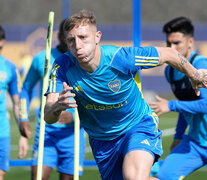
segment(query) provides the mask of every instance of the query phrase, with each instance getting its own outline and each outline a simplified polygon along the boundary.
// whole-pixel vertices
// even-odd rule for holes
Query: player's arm
[[[31,136],[31,132],[29,120],[29,108],[31,99],[32,91],[34,87],[40,78],[38,70],[36,68],[34,59],[31,65],[24,82],[23,85],[20,95],[20,127],[21,135],[25,137],[30,138]]]
[[[207,114],[207,97],[202,99],[197,100],[189,101],[170,100],[168,103],[169,109],[170,111],[181,112],[187,112],[193,114],[201,113],[206,114]],[[203,89],[199,90],[201,91],[201,96],[203,93],[204,90],[206,95],[207,91]]]
[[[15,94],[17,95],[11,95],[11,96],[13,107],[14,116],[17,123],[19,126],[19,94]]]
[[[10,69],[11,67],[12,73],[12,78],[10,82],[9,83],[8,87],[8,91],[10,95],[12,101],[13,107],[14,116],[17,123],[19,126],[19,97],[18,82],[18,73],[16,68],[15,65],[11,64],[9,64]]]
[[[57,123],[60,124],[68,124],[73,122],[74,120],[74,116],[72,112],[70,111],[62,111],[60,115],[59,119]]]
[[[63,110],[64,112],[66,109],[75,108],[77,107],[76,101],[75,100],[71,100],[68,98],[75,97],[75,94],[69,92],[74,88],[67,86],[67,85],[64,81],[63,86],[64,89],[59,93],[49,93],[47,94],[46,103],[44,111],[44,119],[48,124],[52,124],[58,121]]]
[[[172,48],[162,47],[156,47],[157,50],[159,55],[159,60],[158,65],[161,65],[165,63],[169,64],[171,66],[181,72],[185,74],[191,79],[192,83],[192,85],[198,96],[200,93],[198,89],[199,87],[203,87],[207,88],[207,70],[205,69],[200,69],[198,70],[189,63],[182,55]]]
[[[185,119],[184,118],[183,114],[181,113],[179,113],[178,121],[176,126],[176,130],[174,131],[176,131],[174,137],[174,139],[171,145],[170,149],[171,151],[180,143],[182,139],[188,124],[187,123]]]

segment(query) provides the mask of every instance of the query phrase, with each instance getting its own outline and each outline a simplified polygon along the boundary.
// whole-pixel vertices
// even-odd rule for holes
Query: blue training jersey
[[[25,80],[23,86],[20,96],[20,121],[28,121],[29,119],[29,107],[32,94],[32,91],[37,82],[40,81],[40,90],[41,88],[40,95],[41,98],[42,94],[42,90],[44,73],[45,61],[45,51],[41,51],[40,53],[35,56],[33,60],[30,68],[27,75]],[[50,65],[50,71],[52,66],[52,65],[56,58],[60,56],[62,53],[57,49],[59,48],[54,48],[51,50]],[[56,123],[51,125],[47,124],[45,125],[50,126],[51,126],[63,128],[66,127],[73,126],[73,123],[67,124],[60,124]],[[66,110],[72,113],[74,118],[74,109],[69,109],[71,110]],[[40,122],[40,111],[39,109],[38,122]]]
[[[78,105],[78,110],[81,124],[90,137],[100,140],[111,140],[125,133],[139,122],[145,114],[153,113],[148,104],[144,101],[141,89],[139,75],[138,71],[143,68],[151,68],[158,65],[159,58],[157,50],[153,47],[137,48],[139,47],[123,47],[121,48],[108,45],[106,46],[101,46],[101,57],[99,66],[93,73],[89,73],[81,69],[76,59],[69,51],[56,60],[53,66],[50,79],[49,86],[47,93],[54,92],[61,92],[63,89],[63,82],[66,82],[68,85],[73,87],[73,91],[76,95],[75,99]]]
[[[10,136],[10,126],[7,114],[7,107],[6,98],[7,90],[11,96],[19,94],[18,90],[18,86],[17,71],[16,66],[11,62],[6,59],[2,56],[0,56],[0,97],[0,137],[6,137]]]
[[[183,131],[184,133],[183,128],[186,128],[185,121],[184,123],[185,119],[189,126],[189,130],[188,135],[202,146],[207,147],[207,89],[203,88],[200,88],[200,99],[191,101],[170,100],[168,104],[169,106],[170,111],[174,111],[178,112],[182,114],[179,118],[176,136],[180,138],[181,137],[180,132],[182,135]],[[195,57],[195,58],[192,65],[197,69],[207,69],[207,58],[204,57],[200,55],[199,55]],[[174,70],[173,80],[179,80],[183,78],[184,74],[176,70]],[[170,77],[169,66],[167,66],[165,72],[166,77],[169,83],[170,83]],[[190,62],[191,59],[195,53],[196,52],[192,51],[191,56],[188,61]]]

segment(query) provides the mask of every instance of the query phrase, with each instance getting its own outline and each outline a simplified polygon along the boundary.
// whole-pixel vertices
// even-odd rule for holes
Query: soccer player
[[[171,84],[172,91],[178,100],[169,100],[157,96],[157,102],[151,103],[151,107],[160,115],[172,111],[178,112],[179,113],[175,136],[171,148],[172,152],[167,157],[164,161],[164,163],[156,176],[162,180],[165,179],[180,179],[185,177],[197,169],[203,166],[207,163],[207,90],[202,88],[200,90],[200,96],[196,95],[191,85],[189,78],[185,76],[185,74],[179,72],[170,66],[167,66],[165,70],[165,74],[167,81]],[[207,59],[193,51],[194,37],[194,27],[190,19],[183,17],[178,17],[166,23],[163,28],[163,32],[166,34],[167,46],[174,48],[184,56],[196,69],[207,68]],[[187,125],[189,125],[188,135],[184,135]]]
[[[165,74],[167,81],[171,84],[172,91],[178,100],[169,100],[157,96],[157,102],[150,103],[151,106],[155,111],[159,115],[172,111],[178,112],[179,114],[174,140],[171,147],[172,152],[167,157],[164,161],[164,163],[156,176],[162,180],[167,179],[180,179],[185,177],[197,169],[203,166],[207,163],[207,89],[201,88],[199,97],[194,91],[189,79],[186,75],[178,71],[171,66],[167,66],[165,70]],[[194,27],[190,19],[183,17],[178,17],[166,23],[163,28],[163,31],[166,35],[167,46],[175,49],[187,59],[196,69],[207,68],[207,59],[193,51],[194,39]],[[189,126],[188,135],[183,135],[188,124]]]
[[[6,98],[7,90],[9,94],[10,94],[13,106],[13,108],[14,116],[18,124],[19,118],[19,99],[18,82],[17,69],[15,65],[11,62],[1,55],[3,47],[4,46],[6,41],[5,38],[5,32],[2,26],[0,26],[0,78],[0,133],[1,131],[0,138],[0,180],[4,180],[3,179],[5,172],[9,170],[9,164],[10,144],[10,127],[9,120],[7,114],[7,107]]]
[[[47,97],[45,109],[45,121],[51,124],[57,122],[62,111],[68,108],[73,108],[78,107],[81,124],[89,135],[90,145],[101,175],[102,179],[113,180],[129,179],[138,180],[146,180],[150,179],[150,173],[153,163],[156,162],[162,153],[161,140],[161,132],[158,128],[158,118],[145,101],[142,94],[138,70],[145,68],[151,68],[165,63],[169,64],[188,75],[194,84],[195,90],[197,85],[202,86],[206,83],[206,70],[197,70],[182,56],[177,51],[170,48],[147,47],[143,48],[139,47],[118,47],[109,45],[101,46],[99,44],[102,33],[97,30],[95,17],[93,13],[86,10],[83,10],[78,13],[73,15],[65,22],[64,27],[66,38],[66,42],[69,49],[66,53],[55,60],[51,73],[48,91],[46,92]],[[75,100],[67,99],[75,96]]]
[[[45,129],[44,147],[43,168],[43,179],[48,179],[52,171],[53,167],[57,166],[57,170],[60,174],[60,179],[65,180],[73,180],[74,152],[74,109],[69,109],[69,110],[62,112],[59,121],[55,124],[52,125],[46,124]],[[28,123],[28,119],[30,99],[31,93],[33,88],[39,80],[42,88],[43,81],[45,62],[45,51],[42,51],[34,57],[33,61],[25,80],[23,86],[20,96],[20,120],[22,129],[24,129],[24,133],[23,133],[26,137],[30,137],[31,132]],[[63,28],[64,20],[60,25],[58,37],[59,41],[59,45],[51,50],[51,55],[50,60],[51,68],[55,59],[63,53],[67,51],[67,45],[65,44],[64,37]],[[35,141],[33,148],[32,167],[32,179],[36,180],[37,167],[38,153],[39,137],[40,121],[40,115],[39,113],[38,125],[37,123]],[[80,175],[82,175],[83,168],[84,154],[85,143],[84,132],[83,128],[81,126],[80,131]],[[21,154],[25,155],[23,147]]]

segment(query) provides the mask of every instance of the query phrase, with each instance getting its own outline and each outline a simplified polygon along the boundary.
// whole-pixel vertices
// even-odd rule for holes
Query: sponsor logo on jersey
[[[88,104],[84,107],[89,110],[101,111],[105,110],[118,109],[124,106],[124,104],[128,104],[127,103],[126,99],[124,102],[112,105],[103,105],[89,104]]]

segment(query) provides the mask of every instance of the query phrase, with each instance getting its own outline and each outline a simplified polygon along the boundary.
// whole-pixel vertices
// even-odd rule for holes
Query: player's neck
[[[188,61],[189,60],[191,56],[192,50],[189,50],[185,57]]]

